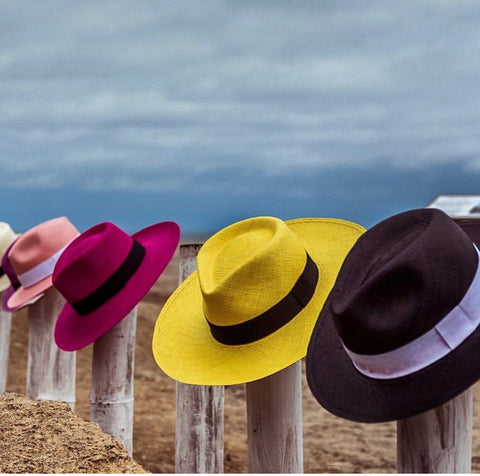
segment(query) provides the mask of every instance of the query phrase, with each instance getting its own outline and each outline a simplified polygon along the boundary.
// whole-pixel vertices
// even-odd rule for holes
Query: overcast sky
[[[2,180],[0,218],[21,231],[52,217],[66,214],[80,230],[107,219],[131,231],[165,219],[177,220],[185,231],[215,230],[243,218],[259,215],[274,215],[285,219],[304,216],[328,216],[353,220],[367,227],[396,212],[423,206],[439,193],[480,193],[480,11],[477,0],[304,1],[268,0],[146,0],[138,1],[2,0],[0,19],[0,163]]]

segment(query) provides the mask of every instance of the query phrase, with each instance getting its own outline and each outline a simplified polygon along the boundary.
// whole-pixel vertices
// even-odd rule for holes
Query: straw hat
[[[10,225],[4,222],[0,222],[0,257],[4,256],[10,246],[15,240],[19,235],[14,232],[10,226]],[[4,291],[9,287],[10,283],[8,278],[3,268],[0,268],[0,293]]]
[[[384,220],[363,234],[346,257],[336,282],[316,324],[308,350],[306,362],[308,383],[313,394],[321,405],[335,415],[360,422],[378,422],[402,419],[437,407],[464,391],[480,378],[480,269],[479,265],[480,221],[460,222],[460,226],[439,209],[420,209],[402,213]]]
[[[132,310],[155,283],[168,264],[176,249],[180,238],[180,228],[176,223],[168,221],[153,225],[139,231],[131,236],[112,223],[106,222],[94,226],[77,237],[65,250],[55,266],[53,277],[54,285],[67,301],[57,319],[54,335],[58,347],[67,351],[72,351],[82,348],[99,338],[118,323]]]
[[[9,261],[21,285],[11,295],[7,301],[8,308],[17,309],[30,303],[32,299],[36,297],[52,286],[51,276],[56,262],[61,253],[71,240],[80,233],[66,217],[59,217],[39,224],[21,235],[12,247],[8,254]]]
[[[308,218],[286,221],[271,217],[257,217],[236,223],[218,232],[203,245],[197,257],[198,270],[188,277],[169,298],[156,321],[153,339],[153,354],[159,367],[176,380],[192,384],[215,385],[238,384],[266,377],[290,365],[304,357],[312,329],[345,255],[365,229],[356,224],[336,219]]]

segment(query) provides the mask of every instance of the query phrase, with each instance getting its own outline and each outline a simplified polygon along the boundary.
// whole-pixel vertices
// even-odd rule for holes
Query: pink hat
[[[106,222],[94,226],[77,237],[66,249],[56,264],[53,275],[53,284],[65,298],[67,302],[58,316],[54,333],[55,340],[59,348],[66,351],[73,351],[84,347],[99,338],[124,318],[139,302],[155,283],[168,264],[176,249],[180,238],[180,228],[176,223],[168,221],[147,227],[131,236],[112,223]]]
[[[36,226],[21,235],[14,244],[8,254],[8,259],[15,274],[20,284],[10,296],[6,304],[9,309],[17,309],[29,303],[32,299],[41,294],[52,285],[52,275],[55,264],[63,250],[80,233],[65,216],[47,221]]]

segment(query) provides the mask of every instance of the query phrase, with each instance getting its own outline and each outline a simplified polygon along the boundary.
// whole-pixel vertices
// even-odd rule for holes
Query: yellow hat
[[[197,257],[197,271],[191,274],[168,299],[156,322],[153,339],[153,354],[158,365],[168,376],[185,383],[207,385],[226,385],[244,383],[268,376],[292,364],[305,356],[310,337],[315,323],[347,253],[365,229],[359,225],[344,220],[321,218],[307,218],[285,221],[271,217],[257,217],[238,222],[218,232],[205,242]]]

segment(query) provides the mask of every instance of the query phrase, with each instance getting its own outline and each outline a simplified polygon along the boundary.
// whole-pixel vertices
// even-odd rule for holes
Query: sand
[[[145,473],[146,471],[129,457],[123,446],[111,436],[104,433],[96,423],[86,422],[72,413],[67,404],[58,402],[46,402],[32,401],[21,395],[13,393],[0,394],[0,424],[2,441],[0,445],[0,473]]]
[[[177,285],[178,273],[178,257],[176,257],[140,305],[139,310],[136,346],[134,447],[133,459],[146,470],[155,473],[174,472],[175,418],[175,383],[156,366],[151,353],[151,341],[155,320],[166,299]],[[364,472],[395,472],[396,456],[396,423],[390,423],[369,425],[350,422],[333,416],[322,409],[314,399],[304,381],[303,404],[304,436],[304,462],[305,472],[315,473]],[[227,387],[225,393],[225,472],[247,472],[247,450],[245,412],[245,391],[243,385]],[[25,374],[27,358],[27,335],[26,312],[22,310],[13,317],[10,360],[7,391],[25,394]],[[77,353],[77,395],[76,413],[85,420],[89,419],[88,397],[90,385],[92,345]],[[473,453],[473,471],[478,472],[480,468],[480,427],[477,416],[478,400],[478,385],[475,390]],[[32,452],[30,456],[32,465],[28,472],[42,472],[41,456]],[[56,411],[42,413],[42,424],[58,418]],[[108,472],[102,461],[98,461],[98,466],[89,467],[89,472]],[[23,452],[23,442],[18,442],[13,445],[9,444],[10,452]],[[4,459],[1,446],[11,437],[1,431],[0,446],[0,460]],[[103,436],[99,437],[98,444],[103,444]]]

